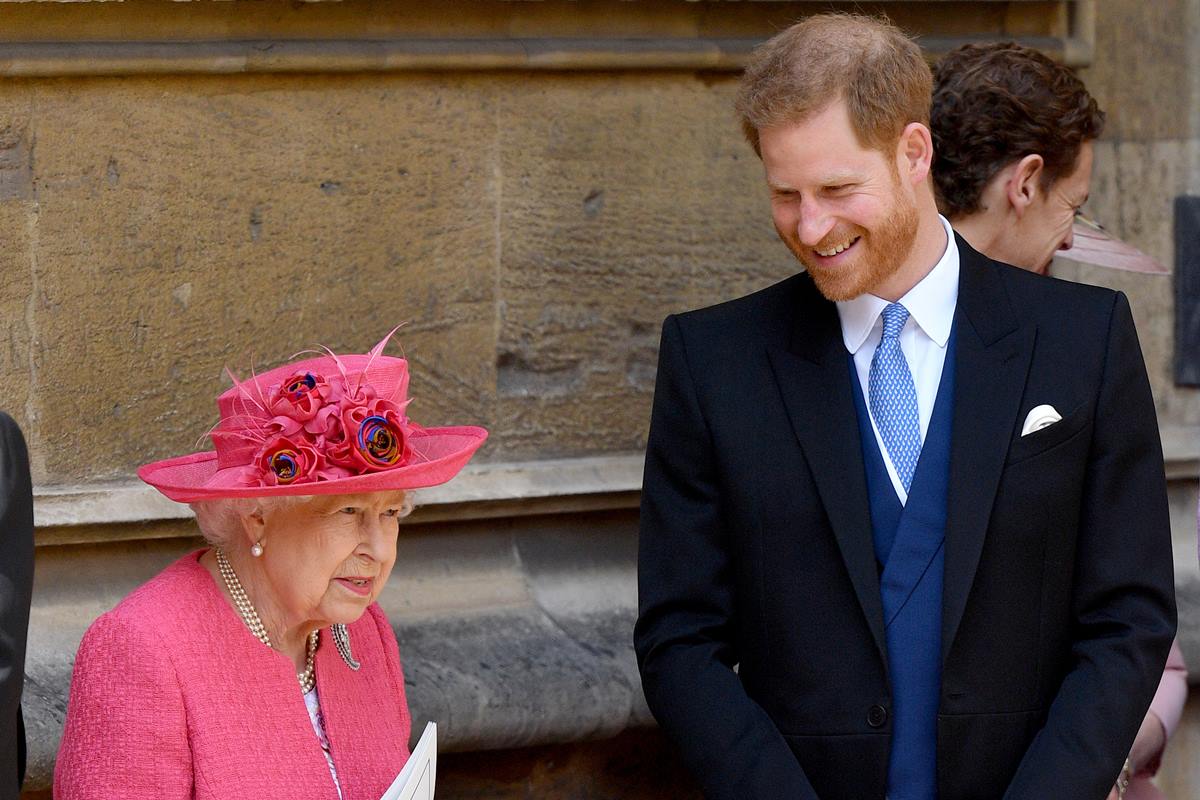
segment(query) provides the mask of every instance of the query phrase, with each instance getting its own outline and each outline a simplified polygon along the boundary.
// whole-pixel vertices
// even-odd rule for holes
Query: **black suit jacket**
[[[16,800],[25,769],[25,740],[20,708],[33,571],[33,520],[31,483],[25,442],[15,422],[5,414],[0,413],[0,800]]]
[[[879,586],[849,364],[835,308],[803,273],[748,297],[665,321],[643,486],[636,649],[648,705],[711,798],[883,799],[890,737],[890,693]],[[1120,293],[1040,277],[987,259],[959,239],[961,274],[956,314],[957,356],[943,600],[943,677],[938,722],[938,781],[941,800],[1004,798],[1103,800],[1112,785],[1157,686],[1175,628],[1174,587],[1163,464],[1154,407],[1127,300]],[[1060,422],[1022,438],[1021,428],[1030,408],[1050,403],[1064,416]]]

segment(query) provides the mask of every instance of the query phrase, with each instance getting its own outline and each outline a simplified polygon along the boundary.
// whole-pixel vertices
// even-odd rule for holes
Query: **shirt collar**
[[[946,233],[947,243],[945,251],[929,273],[906,293],[900,300],[915,322],[928,337],[940,347],[946,347],[952,324],[957,298],[959,278],[959,254],[953,231],[948,221],[939,214],[939,219]],[[850,353],[855,353],[862,347],[889,301],[871,294],[864,294],[850,300],[837,303],[844,344]]]

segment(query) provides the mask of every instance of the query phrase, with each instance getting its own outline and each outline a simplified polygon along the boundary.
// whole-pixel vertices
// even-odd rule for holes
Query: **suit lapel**
[[[802,287],[795,305],[796,316],[788,346],[770,348],[769,355],[776,380],[793,429],[808,462],[855,591],[884,664],[887,663],[879,579],[874,553],[866,483],[850,376],[849,360],[842,339],[835,305],[822,298],[808,279],[797,284]]]
[[[1000,266],[973,250],[961,237],[956,237],[960,254],[960,286],[955,318],[959,333],[955,363],[956,375],[947,512],[946,547],[942,628],[942,657],[944,662],[956,634],[976,572],[1007,451],[1015,426],[1036,336],[1035,326],[1018,320],[999,275]]]

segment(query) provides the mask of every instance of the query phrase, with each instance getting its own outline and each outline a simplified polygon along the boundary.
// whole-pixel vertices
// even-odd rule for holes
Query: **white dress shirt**
[[[960,268],[958,250],[949,221],[938,215],[947,235],[947,244],[944,252],[931,271],[899,300],[911,314],[900,332],[900,345],[911,372],[916,390],[921,441],[925,441],[940,382],[957,300]],[[871,362],[882,336],[882,312],[891,302],[868,293],[850,300],[837,303],[844,344],[853,357],[863,396],[869,398],[868,382]],[[868,401],[868,409],[877,444],[894,487],[902,504],[907,502],[907,493],[884,444]]]

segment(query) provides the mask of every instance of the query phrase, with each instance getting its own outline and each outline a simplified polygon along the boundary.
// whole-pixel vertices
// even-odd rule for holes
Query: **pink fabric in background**
[[[201,550],[180,559],[95,621],[83,638],[76,659],[63,738],[55,770],[54,797],[63,800],[150,800],[251,798],[255,800],[337,799],[337,792],[305,706],[291,660],[262,644],[251,634],[198,560]],[[317,690],[333,757],[345,800],[378,800],[407,759],[410,721],[396,639],[382,610],[374,604],[349,629],[355,656],[363,665],[357,673],[346,667],[324,630],[315,659]]]
[[[1188,694],[1187,671],[1177,639],[1172,645],[1160,684],[1150,708],[1162,722],[1168,743],[1179,722]],[[1151,781],[1161,762],[1162,751],[1150,764],[1132,778],[1125,795],[1125,800],[1165,800],[1165,796]]]

